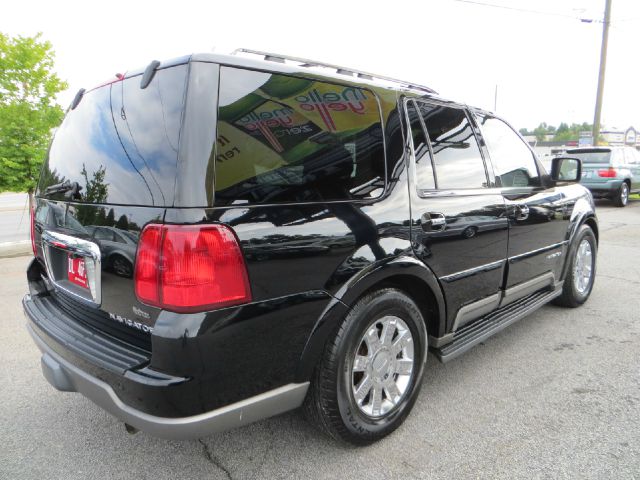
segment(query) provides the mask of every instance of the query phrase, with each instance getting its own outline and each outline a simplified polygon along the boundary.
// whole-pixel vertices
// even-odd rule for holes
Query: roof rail
[[[243,48],[238,48],[231,53],[231,55],[242,53],[260,56],[264,56],[264,60],[280,63],[286,63],[286,61],[296,62],[302,67],[320,67],[332,69],[339,74],[356,77],[369,80],[381,80],[402,85],[404,87],[423,91],[433,94],[437,94],[437,92],[429,87],[415,83],[353,69],[318,61],[292,56],[267,52]]]

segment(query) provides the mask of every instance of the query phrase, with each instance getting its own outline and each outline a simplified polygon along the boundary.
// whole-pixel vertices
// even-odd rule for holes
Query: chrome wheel
[[[593,266],[593,254],[591,244],[587,239],[583,239],[580,243],[577,250],[574,266],[573,279],[575,288],[579,294],[583,295],[588,291],[591,281]]]
[[[359,410],[370,417],[380,417],[385,415],[395,408],[403,398],[409,387],[414,367],[414,345],[412,335],[406,323],[401,319],[395,316],[384,316],[373,323],[368,327],[356,348],[351,366],[352,393]]]
[[[628,204],[629,190],[627,184],[623,182],[621,186],[620,195],[620,204],[624,206]]]

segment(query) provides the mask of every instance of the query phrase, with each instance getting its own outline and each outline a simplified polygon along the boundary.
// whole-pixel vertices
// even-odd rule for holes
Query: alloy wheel
[[[356,348],[351,365],[351,383],[353,397],[358,408],[361,412],[370,417],[381,417],[392,411],[402,400],[410,385],[415,362],[413,337],[410,330],[405,322],[398,317],[389,315],[381,318],[372,323],[366,330]]]

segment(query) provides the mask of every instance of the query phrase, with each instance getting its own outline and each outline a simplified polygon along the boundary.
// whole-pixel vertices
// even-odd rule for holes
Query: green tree
[[[567,123],[563,122],[561,122],[556,131],[556,134],[559,135],[566,134],[564,133],[569,132],[569,127]]]
[[[129,224],[127,216],[123,214],[119,218],[115,224],[115,227],[119,229],[125,230],[129,230]]]
[[[31,37],[19,36],[12,38],[0,32],[0,190],[25,191],[33,191],[53,128],[59,124],[64,114],[62,108],[55,103],[55,96],[67,88],[67,84],[58,77],[53,71],[55,55],[50,42],[41,40],[41,34]]]
[[[540,142],[545,140],[546,136],[548,132],[548,128],[547,123],[543,122],[541,123],[540,123],[538,127],[533,130],[533,134],[536,136],[536,140]]]
[[[78,206],[77,217],[82,224],[95,225],[106,225],[107,215],[103,208],[96,208],[93,204],[105,203],[108,195],[108,188],[109,184],[105,183],[106,168],[101,165],[89,176],[84,163],[80,174],[83,176],[85,184],[80,191],[81,201],[87,204]],[[110,227],[114,222],[114,212],[110,211],[111,221]]]

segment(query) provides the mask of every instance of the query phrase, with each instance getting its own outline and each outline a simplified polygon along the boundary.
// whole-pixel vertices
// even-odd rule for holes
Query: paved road
[[[601,244],[596,285],[590,301],[581,309],[569,310],[547,306],[445,366],[431,358],[421,395],[405,425],[390,437],[367,449],[341,446],[317,433],[295,412],[199,441],[173,442],[155,439],[145,434],[127,435],[122,425],[79,395],[55,392],[41,376],[38,353],[24,329],[19,300],[25,289],[23,271],[27,258],[0,259],[0,303],[5,308],[0,320],[0,478],[42,479],[132,478],[141,479],[208,478],[338,478],[342,479],[389,478],[563,478],[640,479],[640,201],[636,200],[626,209],[615,209],[605,202],[598,206],[601,223]]]
[[[29,241],[29,231],[30,219],[28,211],[27,198],[27,194],[19,193],[0,193],[0,244],[8,242]]]

